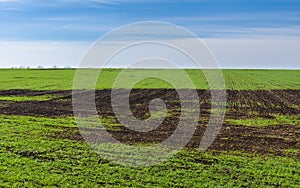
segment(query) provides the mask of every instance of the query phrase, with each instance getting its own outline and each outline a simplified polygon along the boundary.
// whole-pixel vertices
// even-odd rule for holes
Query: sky
[[[47,0],[0,0],[0,67],[16,67],[25,66],[36,67],[40,65],[46,67],[57,65],[61,67],[68,66],[77,67],[90,45],[96,40],[113,29],[129,23],[144,21],[160,21],[172,23],[189,29],[205,42],[215,56],[221,68],[262,68],[285,69],[300,69],[300,1],[296,0],[179,0]],[[184,63],[180,66],[184,67]]]

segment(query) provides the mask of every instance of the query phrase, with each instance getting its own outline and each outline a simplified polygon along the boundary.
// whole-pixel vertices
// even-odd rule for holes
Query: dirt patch
[[[256,116],[271,118],[270,114],[295,115],[300,115],[300,94],[299,90],[283,90],[261,91],[235,91],[229,90],[227,93],[227,110],[226,117],[233,119],[249,118],[253,117],[253,112],[259,113]],[[7,91],[0,91],[0,96],[30,96],[49,95],[58,96],[54,99],[43,101],[23,101],[19,102],[5,101],[0,101],[0,114],[11,115],[18,115],[41,116],[51,117],[56,116],[73,116],[72,101],[72,91],[43,91],[21,90],[9,90]],[[175,90],[165,89],[135,89],[131,91],[130,101],[131,109],[134,115],[139,117],[143,117],[148,109],[150,99],[160,98],[166,101],[168,109],[175,109],[180,107],[178,104],[179,99]],[[111,90],[101,90],[95,92],[96,98],[97,108],[100,114],[107,115],[114,115],[112,111],[110,98],[111,94]],[[210,92],[205,90],[198,90],[198,93],[201,104],[201,109],[202,115],[209,114],[210,112]],[[93,92],[86,92],[81,95],[88,98],[92,96]],[[188,89],[185,93],[189,93]],[[121,93],[119,97],[123,97]]]
[[[271,154],[281,156],[295,156],[300,159],[300,152],[287,153],[287,149],[300,150],[300,126],[290,126],[286,125],[265,127],[261,128],[241,126],[223,125],[221,130],[216,139],[209,149],[211,151],[242,151],[253,154]],[[110,135],[120,141],[120,142],[132,145],[143,143],[158,143],[163,141],[174,131],[172,130],[166,131],[156,130],[149,133],[137,133],[124,128],[120,130],[109,131]],[[68,139],[78,141],[84,141],[84,138],[77,128],[66,128],[63,130],[50,135],[51,138]],[[190,149],[198,148],[203,134],[206,127],[202,126],[198,126],[192,138],[189,142],[186,147]],[[93,135],[97,137],[97,130],[90,130]]]
[[[271,153],[277,155],[286,155],[286,149],[300,149],[300,126],[285,125],[262,127],[249,127],[224,124],[220,133],[214,143],[209,149],[220,151],[245,151],[251,153]],[[122,126],[115,130],[109,129],[110,134],[118,140],[122,142],[130,144],[143,143],[155,143],[160,142],[168,138],[176,129],[180,118],[179,116],[181,109],[179,97],[175,90],[161,89],[133,89],[131,93],[129,101],[131,110],[134,116],[142,120],[149,118],[149,102],[153,99],[158,98],[163,99],[170,114],[164,119],[162,124],[154,130],[146,133],[137,132]],[[273,119],[272,114],[291,115],[298,116],[300,111],[299,107],[300,103],[300,92],[297,90],[277,90],[273,91],[227,91],[227,96],[228,100],[227,107],[226,118],[234,119],[253,118],[261,117]],[[23,115],[52,117],[61,116],[69,116],[73,115],[71,91],[41,91],[19,90],[13,90],[11,91],[0,91],[0,95],[33,96],[49,94],[59,96],[58,98],[46,101],[28,101],[18,102],[0,101],[0,114],[13,115]],[[198,92],[200,103],[201,114],[199,124],[192,139],[186,147],[193,148],[198,147],[207,124],[210,114],[210,91],[200,90]],[[104,117],[114,117],[114,113],[111,104],[111,90],[101,90],[96,92],[96,101],[98,114]],[[76,140],[78,141],[83,139],[78,130],[73,128],[66,129],[49,136],[57,138]],[[86,92],[78,93],[81,97],[86,97],[87,102],[93,94],[90,90]],[[118,97],[122,100],[124,97],[123,93],[127,90],[120,90]],[[190,90],[183,90],[188,95]],[[295,153],[298,158],[300,153]],[[119,123],[116,118],[115,123]]]

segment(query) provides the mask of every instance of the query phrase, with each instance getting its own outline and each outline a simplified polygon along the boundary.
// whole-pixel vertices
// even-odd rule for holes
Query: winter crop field
[[[72,90],[74,76],[77,70],[73,69],[40,70],[28,69],[0,69],[0,89],[3,90],[22,89],[39,90]],[[296,90],[300,89],[300,70],[222,70],[227,89],[232,90],[285,90],[287,89]],[[161,74],[167,74],[175,75],[180,71],[185,71],[190,77],[190,79],[194,82],[196,89],[209,89],[205,76],[201,70],[188,69],[182,70],[162,69],[158,70],[152,69],[127,69],[126,71],[134,77],[137,74],[143,74],[146,72],[158,72]],[[102,69],[99,79],[96,86],[96,89],[107,89],[111,88],[114,80],[123,69]],[[149,79],[136,85],[135,88],[173,88],[168,84],[156,79]],[[98,72],[98,70],[87,69],[87,75],[91,72]]]
[[[73,80],[76,73],[75,69],[38,70],[30,69],[0,69],[0,187],[40,187],[44,186],[55,187],[113,187],[117,186],[128,187],[228,187],[299,187],[300,183],[300,70],[222,70],[225,82],[227,102],[225,118],[220,132],[211,146],[204,152],[199,152],[199,143],[209,120],[211,105],[209,87],[202,71],[189,69],[184,70],[194,83],[198,93],[201,113],[195,132],[188,144],[179,152],[166,161],[153,166],[138,167],[122,166],[102,157],[91,149],[79,130],[73,114],[72,101]],[[169,83],[153,78],[143,80],[135,85],[130,96],[130,107],[133,115],[138,118],[144,120],[150,116],[148,105],[153,98],[162,98],[168,106],[168,113],[160,128],[149,134],[140,134],[128,129],[121,124],[115,116],[110,102],[111,90],[115,79],[123,69],[103,69],[95,87],[96,104],[99,117],[112,136],[121,142],[130,145],[142,145],[153,144],[165,140],[176,128],[181,108],[176,92]],[[178,70],[164,69],[160,70],[132,69],[124,71],[134,76],[148,72],[158,72],[165,75],[176,75]],[[132,89],[124,87],[115,89],[125,90]],[[190,90],[191,88],[182,87],[178,89]],[[158,118],[161,114],[151,114]]]

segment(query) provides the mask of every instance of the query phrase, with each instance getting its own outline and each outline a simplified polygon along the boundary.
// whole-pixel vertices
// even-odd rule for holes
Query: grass
[[[112,187],[299,187],[300,174],[299,173],[300,165],[298,156],[299,150],[294,148],[286,150],[286,154],[292,154],[293,157],[283,157],[261,154],[244,153],[238,151],[206,152],[202,153],[195,150],[183,150],[167,161],[152,167],[131,168],[118,165],[103,158],[92,150],[86,142],[76,139],[71,140],[70,136],[78,134],[77,125],[73,117],[54,118],[21,116],[12,116],[0,115],[0,187]],[[44,90],[71,90],[75,73],[75,69],[56,70],[0,69],[0,90],[21,89]],[[285,70],[222,70],[225,80],[227,89],[238,90],[268,90],[277,89],[282,90],[287,89],[300,90],[300,70],[289,71]],[[273,119],[260,118],[258,112],[252,111],[254,118],[250,119],[226,119],[229,124],[261,127],[282,125],[299,126],[300,122],[299,116],[287,116],[275,114]],[[96,85],[97,89],[110,89],[115,79],[122,70],[118,69],[104,69]],[[166,70],[125,70],[129,76],[128,80],[122,80],[125,86],[129,80],[152,72],[165,75],[177,75],[177,70]],[[198,89],[208,89],[207,82],[201,70],[185,70]],[[138,82],[133,88],[171,88],[169,83],[153,78]],[[56,97],[49,95],[40,96],[0,96],[0,100],[13,101],[40,100],[49,100]],[[116,121],[114,117],[100,117],[108,130],[119,130],[120,125]],[[87,71],[83,81],[87,81],[91,72]],[[158,112],[153,117],[159,117],[164,113]],[[186,84],[179,80],[183,89]],[[298,105],[292,104],[293,108],[297,109]],[[102,150],[103,154],[108,151]]]
[[[19,69],[0,69],[0,90],[19,89],[46,90],[71,90],[73,86],[73,81],[76,70],[75,69],[49,70]],[[300,70],[222,70],[224,76],[227,89],[242,90],[260,90],[283,89],[293,89],[300,90]],[[103,69],[100,77],[96,85],[97,90],[98,89],[112,88],[112,85],[115,79],[122,70],[120,69]],[[198,89],[208,89],[208,85],[204,75],[201,70],[196,70],[188,69],[190,70],[185,70]],[[138,75],[142,75],[146,73],[154,72],[163,75],[175,75],[179,72],[176,70],[164,69],[156,70],[147,69],[149,70],[125,70],[129,76],[129,80],[134,78]],[[170,84],[161,80],[150,78],[135,85],[136,88],[171,88]],[[86,70],[86,80],[92,71],[92,74],[95,70],[90,71]],[[180,84],[183,88],[186,84],[183,80]],[[125,80],[124,85],[129,81]]]
[[[98,187],[102,186],[113,187],[119,186],[124,187],[236,187],[263,187],[267,186],[298,187],[300,175],[299,172],[300,164],[298,160],[284,157],[260,156],[237,152],[224,152],[220,154],[206,153],[185,150],[177,154],[170,160],[156,166],[139,168],[123,167],[110,162],[103,159],[89,148],[85,142],[58,138],[53,137],[53,135],[68,128],[75,128],[76,124],[73,118],[43,118],[19,116],[0,116],[0,159],[1,163],[0,170],[0,187],[40,187],[44,186],[55,187]]]
[[[300,70],[224,70],[223,73],[225,78],[227,89],[240,90],[258,90],[285,89],[289,89],[300,90]]]
[[[16,102],[25,101],[30,101],[34,100],[39,101],[45,101],[57,98],[57,96],[47,95],[42,95],[40,96],[0,96],[0,101],[12,101]]]
[[[273,119],[267,118],[262,118],[260,117],[248,119],[227,119],[226,121],[231,124],[236,125],[252,126],[259,127],[273,126],[282,125],[292,125],[296,126],[300,125],[300,116],[289,116],[279,115],[277,114],[276,116],[275,114]]]

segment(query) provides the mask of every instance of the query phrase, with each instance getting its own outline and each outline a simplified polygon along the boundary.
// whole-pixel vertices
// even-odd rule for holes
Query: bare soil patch
[[[266,154],[271,153],[277,155],[287,155],[286,150],[291,149],[300,150],[300,125],[284,125],[261,127],[252,127],[224,124],[221,131],[210,150],[223,151],[245,151],[251,153],[261,153]],[[176,129],[180,118],[179,114],[181,109],[179,97],[175,90],[163,89],[135,89],[131,91],[130,100],[130,107],[134,116],[142,120],[149,118],[149,102],[155,98],[159,98],[165,101],[167,107],[171,114],[165,118],[162,124],[156,129],[147,133],[142,133],[134,131],[122,126],[115,130],[109,129],[111,135],[120,141],[128,144],[145,143],[153,143],[160,142],[168,138]],[[299,116],[300,94],[299,90],[279,90],[265,91],[227,91],[227,96],[228,100],[227,107],[226,118],[234,119],[253,118],[262,117],[272,119],[274,114]],[[13,115],[44,116],[44,117],[73,116],[72,101],[72,91],[42,91],[20,90],[10,90],[8,91],[0,91],[0,96],[22,96],[57,95],[57,98],[46,101],[24,101],[20,102],[4,101],[0,101],[0,114]],[[200,100],[201,114],[199,124],[192,139],[187,146],[189,148],[197,148],[207,125],[210,113],[210,91],[200,90],[198,92]],[[104,117],[114,118],[114,113],[111,104],[111,90],[100,90],[95,93],[98,114]],[[83,140],[77,128],[65,128],[63,131],[51,136],[57,138],[77,140]],[[90,90],[79,94],[83,97],[89,97],[93,94]],[[120,99],[125,98],[122,94],[125,90],[120,90]],[[295,153],[296,157],[300,157],[299,153]],[[116,118],[115,123],[119,123]],[[188,94],[189,90],[184,91]]]

